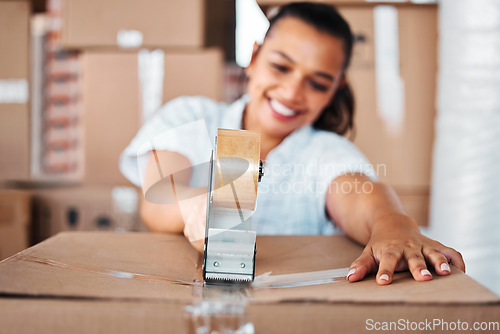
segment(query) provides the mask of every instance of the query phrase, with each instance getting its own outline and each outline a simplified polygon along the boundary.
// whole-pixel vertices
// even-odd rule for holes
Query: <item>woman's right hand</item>
[[[206,223],[206,214],[207,198],[205,193],[204,195],[200,195],[180,201],[179,205],[184,222],[184,227],[183,232],[185,236],[191,243],[193,247],[201,253],[204,253],[204,246]]]

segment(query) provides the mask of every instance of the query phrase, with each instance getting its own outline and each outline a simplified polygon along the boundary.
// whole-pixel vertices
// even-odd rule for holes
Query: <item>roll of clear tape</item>
[[[214,179],[213,206],[217,208],[223,208],[254,211],[255,208],[259,175],[260,151],[260,137],[259,133],[249,131],[235,130],[219,129],[217,137],[216,160],[215,164]]]

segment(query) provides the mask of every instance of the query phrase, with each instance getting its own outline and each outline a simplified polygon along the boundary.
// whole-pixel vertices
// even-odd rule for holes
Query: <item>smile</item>
[[[273,111],[280,116],[287,118],[290,118],[295,116],[299,114],[299,112],[295,110],[289,108],[284,105],[278,101],[274,99],[270,99],[270,105]]]

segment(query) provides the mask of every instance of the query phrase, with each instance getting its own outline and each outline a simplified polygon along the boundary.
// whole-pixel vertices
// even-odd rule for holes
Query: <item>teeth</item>
[[[288,108],[276,100],[275,99],[271,99],[270,102],[272,108],[278,113],[285,116],[294,116],[296,113],[297,112],[293,110]]]

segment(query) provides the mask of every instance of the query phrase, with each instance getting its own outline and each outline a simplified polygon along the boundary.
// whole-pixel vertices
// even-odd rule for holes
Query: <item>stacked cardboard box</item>
[[[222,100],[223,51],[207,45],[222,45],[228,42],[220,39],[224,22],[215,22],[210,16],[214,9],[207,10],[204,0],[193,0],[177,2],[139,1],[75,1],[47,1],[48,12],[38,18],[32,28],[39,28],[41,20],[46,22],[30,36],[30,7],[28,1],[0,1],[0,8],[0,145],[0,182],[11,181],[31,184],[38,181],[55,181],[67,186],[80,182],[79,191],[73,188],[37,191],[36,198],[53,212],[62,212],[67,203],[87,203],[84,210],[108,211],[113,221],[115,214],[110,200],[102,200],[106,209],[95,199],[109,199],[115,186],[131,186],[118,170],[118,158],[147,117],[166,101],[181,95],[204,95],[218,100]],[[48,234],[39,233],[43,238],[68,227],[53,220],[40,220]],[[81,225],[86,229],[97,228],[89,215],[81,214]],[[228,1],[214,1],[215,7],[229,10]],[[27,87],[30,86],[33,104],[31,115]],[[29,82],[32,76],[32,88]]]
[[[140,64],[141,55],[136,52],[126,52],[124,53],[89,51],[83,54],[82,64],[85,75],[83,82],[83,107],[85,111],[85,167],[86,171],[85,182],[93,184],[115,184],[129,185],[128,181],[122,176],[118,168],[119,156],[139,129],[143,121],[148,115],[144,109],[143,101],[147,93],[144,89],[146,84]],[[162,52],[163,64],[159,69],[163,78],[159,83],[161,104],[181,95],[201,95],[220,100],[223,65],[223,56],[219,49],[212,48],[203,50]]]
[[[421,225],[428,225],[429,195],[431,183],[432,147],[434,139],[434,120],[436,112],[435,102],[436,97],[437,53],[437,5],[402,5],[395,7],[398,21],[399,73],[404,88],[402,92],[403,100],[402,117],[397,127],[392,126],[390,119],[383,115],[380,105],[378,90],[391,88],[378,86],[376,75],[384,75],[377,72],[375,54],[374,13],[376,5],[354,6],[343,5],[338,8],[351,25],[358,41],[355,46],[353,62],[348,74],[348,79],[352,86],[356,100],[356,112],[355,119],[356,133],[354,142],[367,156],[378,172],[379,179],[395,188],[402,201],[406,211]],[[383,93],[397,103],[396,92],[387,91]]]
[[[80,64],[82,71],[82,79],[79,93],[82,103],[84,138],[84,157],[85,175],[82,182],[89,184],[129,185],[118,170],[118,156],[133,137],[145,119],[162,104],[175,97],[182,95],[202,95],[221,100],[223,54],[217,49],[204,48],[210,27],[205,24],[208,19],[205,14],[207,10],[204,0],[192,0],[180,2],[157,2],[129,1],[125,3],[109,0],[104,1],[49,1],[48,6],[54,29],[53,36],[60,48],[81,50]],[[89,17],[95,18],[89,25]]]
[[[118,232],[147,230],[141,224],[138,215],[138,202],[139,190],[133,187],[92,185],[94,186],[85,186],[63,187],[52,189],[39,189],[33,192],[33,242],[39,242],[61,231],[114,231]]]
[[[76,49],[106,49],[169,48],[178,49],[216,47],[223,49],[228,60],[234,59],[234,50],[235,6],[234,1],[220,0],[192,0],[176,1],[134,0],[125,2],[117,0],[48,0],[48,7],[58,29],[58,39],[63,48]]]
[[[29,80],[29,43],[30,33],[29,28],[30,6],[28,1],[0,1],[0,125],[0,180],[16,178],[28,178],[30,173],[30,133]]]
[[[0,1],[0,181],[11,178],[28,178],[30,173],[30,117],[29,94],[29,46],[30,32],[29,28],[30,8],[29,1]],[[30,237],[29,229],[30,225],[30,196],[28,192],[0,189],[0,260],[19,252],[28,246]]]
[[[42,230],[39,234],[42,239],[59,231],[76,228],[82,230],[121,228],[125,230],[136,230],[138,226],[117,227],[118,214],[113,208],[111,197],[112,190],[119,186],[125,186],[135,190],[121,174],[118,167],[119,156],[147,118],[163,104],[175,97],[183,95],[202,95],[220,100],[222,95],[223,54],[219,48],[205,48],[207,34],[205,1],[193,0],[178,2],[157,2],[129,1],[125,3],[109,0],[105,1],[48,1],[48,8],[54,30],[52,34],[60,50],[79,50],[78,62],[81,78],[78,88],[78,97],[81,102],[81,124],[83,135],[83,174],[81,187],[37,193],[37,207],[45,212],[52,211],[51,219],[37,219],[37,226]],[[79,211],[80,224],[73,226],[68,220],[68,209],[72,212]],[[104,212],[107,219],[98,219],[91,212]],[[136,197],[134,217],[138,221]],[[104,221],[111,221],[106,227]],[[94,18],[90,24],[89,17]]]
[[[28,191],[0,189],[0,261],[23,250],[29,246],[31,241],[30,227],[31,221],[30,213],[31,199],[31,193]]]

